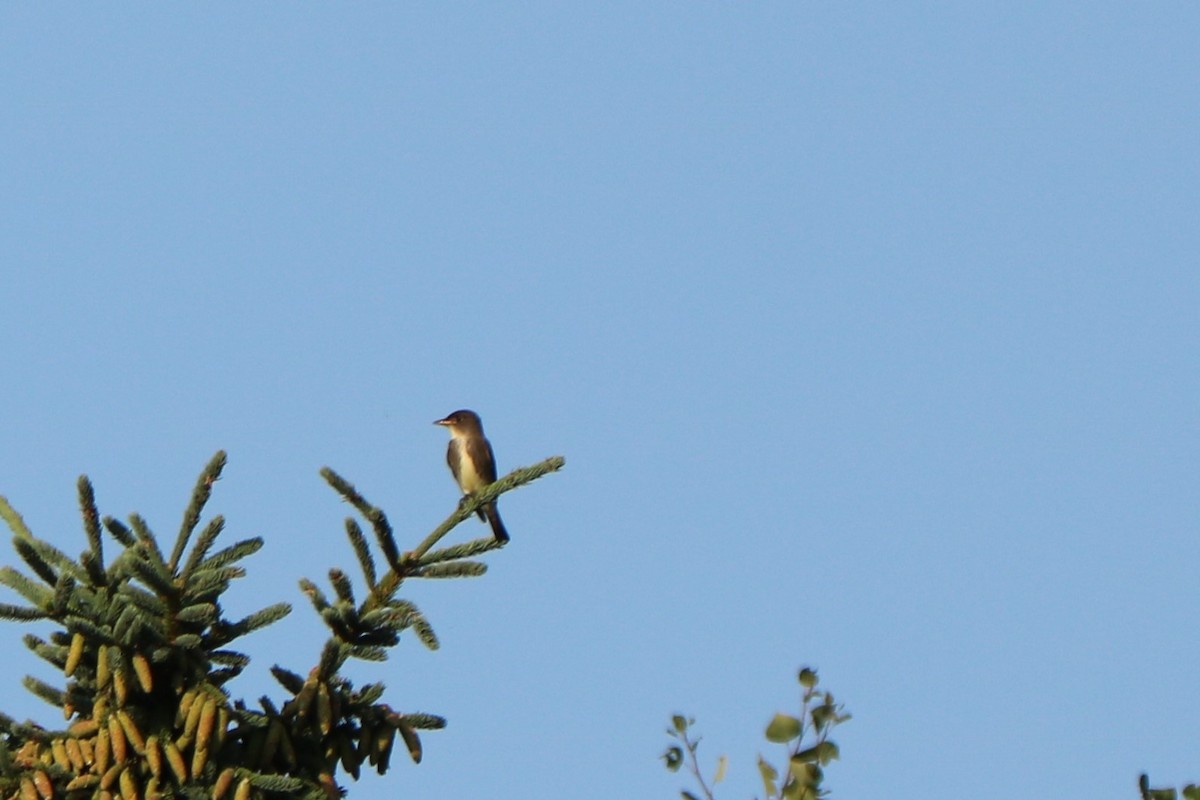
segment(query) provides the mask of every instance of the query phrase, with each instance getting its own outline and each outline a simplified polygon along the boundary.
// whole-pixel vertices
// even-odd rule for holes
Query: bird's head
[[[463,433],[477,431],[482,431],[481,419],[474,411],[463,409],[452,412],[443,419],[436,420],[434,424],[447,427],[453,433]]]

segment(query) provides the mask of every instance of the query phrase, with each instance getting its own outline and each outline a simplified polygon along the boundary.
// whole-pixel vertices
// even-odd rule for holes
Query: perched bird
[[[447,462],[454,478],[465,495],[471,495],[481,490],[496,480],[497,474],[493,450],[483,431],[480,417],[474,412],[466,409],[456,411],[434,423],[448,428],[451,438],[447,453]],[[495,539],[501,543],[506,543],[510,538],[500,518],[495,503],[491,502],[477,510],[480,519],[485,519],[491,526]]]

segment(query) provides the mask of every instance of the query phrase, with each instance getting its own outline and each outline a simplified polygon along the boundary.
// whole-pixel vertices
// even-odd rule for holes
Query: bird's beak
[[[433,424],[438,425],[445,426],[449,426],[452,424],[449,419],[444,418],[433,422]]]

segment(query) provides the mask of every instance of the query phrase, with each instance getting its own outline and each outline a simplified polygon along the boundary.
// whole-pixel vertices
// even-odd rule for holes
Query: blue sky
[[[446,714],[451,727],[426,739],[426,761],[351,786],[351,796],[675,797],[682,782],[657,762],[671,712],[697,715],[707,759],[731,758],[720,798],[752,797],[765,722],[796,702],[795,668],[809,663],[855,718],[837,732],[844,759],[828,771],[835,797],[1133,796],[1139,771],[1162,783],[1197,779],[1198,523],[1200,64],[1194,3],[1034,4],[568,4],[81,6],[6,5],[0,11],[2,361],[0,488],[38,534],[73,552],[83,549],[73,480],[89,473],[105,514],[143,513],[164,538],[175,529],[197,472],[219,447],[231,460],[209,510],[228,516],[229,537],[264,536],[267,544],[226,604],[231,616],[283,599],[297,612],[246,644],[256,662],[232,688],[248,697],[278,693],[266,667],[313,664],[322,634],[296,583],[355,563],[340,528],[347,509],[316,474],[329,464],[385,509],[409,547],[453,509],[457,494],[443,463],[445,433],[429,423],[460,406],[482,414],[503,471],[561,453],[566,469],[503,498],[511,542],[481,579],[408,586],[444,643],[435,654],[408,640],[386,665],[354,674],[387,682],[394,707]],[[18,687],[25,672],[52,677],[24,652],[0,665],[6,712],[54,723],[52,713]],[[473,520],[455,536],[485,535]]]

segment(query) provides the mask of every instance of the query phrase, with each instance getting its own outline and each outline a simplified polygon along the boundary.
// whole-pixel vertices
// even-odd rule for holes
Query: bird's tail
[[[510,539],[509,535],[497,511],[495,504],[489,504],[484,510],[487,521],[490,523],[496,541],[502,543],[507,543]]]

